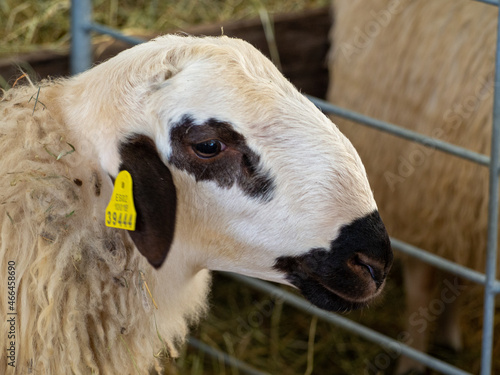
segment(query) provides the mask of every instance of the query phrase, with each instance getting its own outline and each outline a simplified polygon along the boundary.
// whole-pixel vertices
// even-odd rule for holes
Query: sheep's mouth
[[[339,312],[347,312],[365,307],[366,307],[371,299],[369,299],[362,301],[353,301],[342,296],[335,291],[311,277],[310,279],[300,284],[303,285],[297,286],[306,299],[317,307],[330,311]]]
[[[325,310],[337,312],[347,312],[365,307],[377,296],[378,296],[383,288],[384,282],[377,285],[373,280],[369,280],[371,276],[367,270],[365,275],[349,275],[350,282],[348,286],[342,284],[335,286],[335,281],[328,277],[321,277],[305,267],[298,261],[292,269],[288,268],[286,274],[286,278],[293,286],[297,287],[306,299],[314,305]],[[283,270],[283,259],[278,259],[274,267]],[[336,273],[342,275],[345,281],[346,274],[345,270],[338,269]]]

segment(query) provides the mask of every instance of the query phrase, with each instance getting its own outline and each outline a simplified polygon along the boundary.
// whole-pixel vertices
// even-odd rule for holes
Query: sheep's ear
[[[154,267],[158,268],[163,264],[172,243],[175,228],[177,199],[175,187],[170,170],[160,159],[154,141],[145,136],[136,136],[121,145],[120,150],[121,161],[120,170],[126,170],[131,174],[133,183],[133,195],[137,215],[135,231],[128,232],[138,249]]]

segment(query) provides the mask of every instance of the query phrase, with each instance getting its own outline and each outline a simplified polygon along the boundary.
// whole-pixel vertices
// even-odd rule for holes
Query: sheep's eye
[[[225,149],[225,145],[221,142],[217,140],[209,140],[193,145],[193,149],[197,156],[201,158],[211,158],[216,156]]]

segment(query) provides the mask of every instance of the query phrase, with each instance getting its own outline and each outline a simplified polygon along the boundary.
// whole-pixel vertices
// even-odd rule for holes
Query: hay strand
[[[156,354],[153,356],[156,358],[168,358],[168,355],[169,351],[166,342],[161,335],[158,329],[156,318],[156,315],[153,314],[154,321],[155,325],[156,332],[159,339],[162,345],[162,349]]]
[[[39,86],[36,95],[35,102],[33,109],[32,116],[33,116],[36,109],[37,105],[39,101],[39,97],[40,89],[41,89]],[[31,101],[35,95],[35,94],[33,95],[32,95],[28,101],[28,103],[31,102]],[[46,107],[41,101],[40,103],[42,106],[43,104],[44,110]]]
[[[71,150],[67,151],[62,151],[57,155],[48,149],[47,145],[44,145],[44,150],[50,155],[56,159],[56,161],[57,161],[66,156],[76,151],[75,147],[71,144],[67,142],[66,142],[71,148]]]
[[[142,285],[144,289],[149,295],[156,309],[159,309],[157,304],[156,303],[155,299],[154,299],[146,281],[144,272],[143,271],[139,271],[142,283]]]
[[[305,372],[304,375],[310,375],[313,373],[314,365],[314,352],[316,331],[318,318],[317,316],[313,316],[311,320],[309,332],[308,348],[307,357],[307,367]]]
[[[21,81],[21,79],[26,77],[27,79],[28,75],[25,73],[24,72],[21,76],[16,79],[12,86],[13,87],[15,87],[17,84],[20,79]]]
[[[123,335],[120,335],[120,338],[122,342],[125,346],[126,349],[133,364],[137,374],[140,374],[140,372],[137,365],[136,361],[129,347],[123,338]]]

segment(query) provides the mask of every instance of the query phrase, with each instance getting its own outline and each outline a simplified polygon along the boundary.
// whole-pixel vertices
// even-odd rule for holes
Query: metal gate
[[[500,293],[500,283],[496,278],[498,222],[500,155],[500,23],[498,21],[494,87],[493,117],[490,155],[483,155],[458,146],[405,129],[401,127],[341,108],[314,97],[308,98],[325,113],[337,115],[359,123],[456,156],[489,167],[489,195],[486,274],[481,273],[449,261],[397,239],[391,238],[393,248],[449,272],[484,286],[483,332],[481,358],[481,375],[490,375],[492,366],[495,302],[495,296]],[[428,367],[446,374],[470,374],[460,369],[412,348],[400,342],[342,316],[316,308],[304,299],[266,282],[238,275],[230,275],[235,279],[285,302],[299,309],[361,336],[380,345],[387,350],[407,356],[423,363]],[[109,35],[134,46],[145,41],[127,36],[117,31],[92,21],[92,7],[91,0],[72,0],[71,16],[72,20],[71,73],[76,74],[90,68],[92,63],[91,36],[92,32]],[[248,374],[265,374],[232,357],[190,337],[189,343],[200,350],[218,358]],[[498,7],[500,0],[475,0]]]

